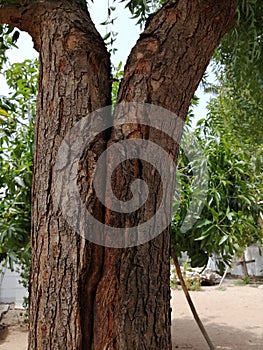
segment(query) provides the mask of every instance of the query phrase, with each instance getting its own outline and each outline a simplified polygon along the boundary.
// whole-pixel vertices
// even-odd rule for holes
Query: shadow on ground
[[[263,350],[263,335],[258,337],[259,330],[260,327],[251,327],[251,329],[242,330],[242,329],[231,327],[225,324],[219,323],[213,323],[213,317],[202,320],[207,331],[216,349],[233,350]],[[181,319],[172,319],[172,331],[173,349],[185,349],[204,350],[209,349],[194,319],[188,318]]]

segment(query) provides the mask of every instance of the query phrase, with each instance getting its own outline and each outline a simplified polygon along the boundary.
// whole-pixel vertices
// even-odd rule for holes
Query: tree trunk
[[[54,165],[58,148],[66,134],[78,120],[93,111],[110,103],[110,67],[109,58],[102,39],[96,31],[81,1],[48,1],[32,2],[28,5],[1,7],[0,21],[17,26],[30,33],[40,54],[40,70],[35,139],[32,235],[32,265],[30,289],[30,324],[29,349],[126,349],[171,349],[169,269],[170,243],[169,228],[152,240],[136,247],[119,249],[102,247],[84,240],[70,228],[54,199]],[[147,21],[146,28],[131,53],[125,68],[125,73],[118,97],[118,103],[133,102],[149,103],[169,109],[185,120],[190,101],[220,39],[234,24],[234,0],[170,1]],[[150,189],[148,202],[140,210],[130,215],[119,214],[101,206],[92,189],[92,177],[97,159],[106,147],[124,139],[139,138],[156,142],[169,153],[171,158],[177,159],[178,144],[164,134],[145,126],[134,123],[117,127],[109,134],[105,132],[86,153],[89,159],[83,159],[81,163],[85,175],[81,181],[82,198],[88,197],[88,203],[97,219],[110,226],[125,227],[138,226],[153,216],[162,196],[162,188],[159,175],[146,161],[127,161],[119,166],[113,179],[113,185],[117,197],[123,200],[129,199],[130,193],[127,189],[134,179],[139,177],[145,180]],[[114,117],[117,122],[122,116],[117,112]]]

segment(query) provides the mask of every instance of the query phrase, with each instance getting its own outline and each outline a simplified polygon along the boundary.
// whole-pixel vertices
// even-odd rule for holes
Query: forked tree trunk
[[[32,1],[27,5],[15,6],[7,5],[0,7],[0,21],[17,26],[30,33],[40,54],[40,70],[35,139],[32,242],[32,268],[30,286],[30,324],[29,349],[111,349],[130,350],[171,349],[169,269],[170,245],[169,228],[151,241],[136,247],[121,249],[107,248],[85,241],[69,227],[54,199],[54,165],[58,149],[65,135],[78,120],[93,111],[110,103],[110,62],[103,41],[95,29],[86,10],[82,8],[81,1]],[[183,0],[173,1],[169,0],[163,8],[149,19],[145,30],[129,56],[117,102],[146,102],[169,109],[185,120],[190,101],[221,37],[234,26],[234,0]],[[109,225],[124,227],[138,225],[153,215],[162,191],[157,173],[150,170],[146,162],[127,162],[117,170],[114,186],[120,199],[127,199],[127,191],[123,191],[123,185],[128,186],[135,177],[143,177],[154,192],[147,205],[134,216],[122,216],[103,208],[95,197],[92,188],[92,176],[98,155],[105,149],[107,143],[111,144],[121,139],[138,138],[156,140],[155,132],[144,126],[131,123],[128,128],[118,127],[109,135],[104,132],[88,152],[89,158],[81,162],[82,166],[86,165],[86,185],[82,182],[82,196],[89,196],[89,204],[97,218]],[[176,160],[178,145],[159,133],[159,144]]]

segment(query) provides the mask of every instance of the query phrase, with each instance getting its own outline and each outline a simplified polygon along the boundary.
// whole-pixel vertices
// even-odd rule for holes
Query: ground
[[[216,349],[235,350],[263,350],[263,285],[256,284],[242,285],[238,285],[236,281],[228,280],[222,284],[222,289],[217,286],[202,287],[201,291],[197,291],[191,292],[191,296],[209,335],[213,342]],[[182,349],[204,350],[209,349],[203,338],[201,333],[193,318],[190,310],[183,293],[180,289],[172,290],[172,326],[173,350]],[[20,311],[16,310],[11,306],[10,310],[3,317],[1,323],[7,325],[7,328],[0,330],[0,350],[27,350],[27,329]]]
[[[235,350],[263,350],[263,285],[254,284],[244,285],[237,285],[237,281],[227,280],[220,289],[218,286],[202,287],[201,291],[191,292],[191,295],[200,317],[216,349]],[[172,325],[173,349],[185,349],[204,350],[209,349],[197,325],[194,320],[183,293],[181,290],[172,290]]]
[[[27,350],[27,337],[28,333],[27,330],[28,328],[27,323],[26,312],[22,310],[15,310],[13,304],[11,304],[7,313],[3,315],[0,324],[0,350]]]

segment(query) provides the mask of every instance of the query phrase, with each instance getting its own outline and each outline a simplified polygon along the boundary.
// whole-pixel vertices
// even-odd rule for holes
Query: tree
[[[173,238],[172,245],[178,254],[182,251],[187,251],[193,267],[206,265],[211,254],[217,254],[220,271],[224,270],[225,266],[231,262],[234,254],[242,254],[247,246],[263,242],[262,230],[259,225],[258,219],[262,210],[262,195],[263,191],[262,184],[262,145],[251,141],[252,128],[246,138],[236,137],[238,128],[233,128],[231,122],[235,125],[241,120],[244,113],[246,113],[247,125],[252,125],[249,120],[257,114],[257,107],[246,98],[244,108],[240,108],[243,103],[242,94],[230,92],[226,89],[227,94],[220,95],[210,101],[208,108],[209,112],[205,119],[201,119],[193,133],[203,148],[209,174],[208,189],[204,188],[205,196],[204,207],[194,223],[187,232],[181,232],[180,228],[185,219],[189,204],[193,197],[199,189],[194,183],[191,168],[196,166],[196,159],[189,162],[181,150],[180,155],[180,168],[178,172],[182,173],[181,180],[183,189],[182,200],[179,204],[179,208],[174,216],[172,226]]]
[[[97,109],[110,104],[111,100],[111,80],[109,55],[102,39],[95,29],[83,1],[1,1],[0,21],[30,32],[39,55],[39,83],[35,129],[35,150],[33,175],[32,258],[29,317],[30,321],[29,349],[171,349],[170,322],[169,260],[170,250],[169,228],[153,240],[138,246],[123,249],[107,248],[84,240],[71,229],[54,198],[54,166],[59,147],[66,134],[79,119]],[[124,76],[118,95],[117,103],[132,102],[148,103],[166,108],[185,120],[192,96],[219,41],[235,24],[235,1],[203,0],[186,2],[169,0],[155,13],[148,18],[145,29],[130,55],[124,70]],[[80,164],[78,181],[81,195],[91,213],[104,224],[124,227],[137,226],[152,216],[160,198],[162,190],[157,172],[152,170],[147,163],[134,160],[126,161],[117,169],[114,186],[118,199],[125,200],[130,199],[130,192],[126,190],[135,178],[143,178],[154,191],[145,207],[134,215],[120,215],[103,207],[96,197],[92,185],[92,181],[97,159],[109,144],[133,137],[156,141],[176,160],[178,145],[164,135],[155,132],[148,127],[133,123],[127,128],[121,126],[111,131],[104,131],[84,153]],[[114,121],[122,117],[115,113]]]
[[[261,25],[263,13],[263,6],[262,2],[256,1],[241,1],[238,12],[239,21],[234,30],[224,37],[216,51],[215,58],[218,79],[221,84],[216,89],[219,99],[218,104],[224,112],[222,118],[225,125],[228,123],[229,129],[240,144],[262,144],[262,124],[263,120],[262,111],[262,91],[263,71],[262,67],[263,45],[263,30]]]
[[[25,61],[26,62],[13,64],[3,71],[10,91],[9,96],[0,96],[0,130],[1,134],[0,149],[0,158],[1,170],[0,179],[1,199],[0,206],[1,210],[0,219],[0,241],[1,245],[0,250],[0,259],[1,263],[6,264],[12,269],[14,268],[14,262],[22,268],[20,272],[23,278],[23,284],[27,287],[28,281],[31,254],[30,251],[30,231],[31,201],[32,172],[33,152],[33,117],[35,114],[36,92],[38,73],[38,67],[37,62]]]

